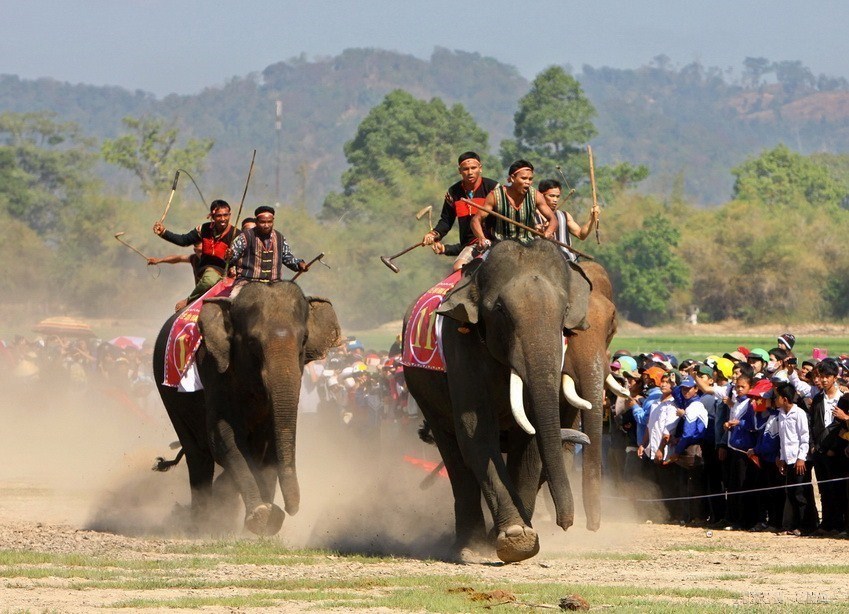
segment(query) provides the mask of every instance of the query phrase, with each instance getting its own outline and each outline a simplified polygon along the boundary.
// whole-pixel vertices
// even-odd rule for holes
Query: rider
[[[458,171],[462,180],[449,187],[445,195],[441,215],[436,227],[424,236],[422,241],[424,245],[432,245],[435,253],[457,256],[453,266],[456,271],[472,260],[475,237],[471,230],[470,221],[475,212],[474,208],[461,200],[466,198],[482,206],[489,193],[498,185],[496,181],[482,176],[482,163],[479,155],[472,151],[466,151],[458,157]],[[441,241],[453,226],[455,219],[459,220],[459,245],[445,246]]]
[[[571,236],[583,241],[591,233],[598,221],[599,213],[599,207],[595,203],[591,209],[590,218],[583,227],[578,224],[569,212],[562,210],[558,210],[558,205],[561,195],[562,185],[556,180],[550,179],[540,182],[538,191],[544,198],[549,207],[555,212],[558,220],[558,228],[555,239],[570,246],[572,245]],[[576,254],[566,248],[560,247],[566,258],[573,261],[576,259]]]
[[[155,233],[167,241],[180,246],[188,246],[197,243],[201,243],[201,254],[198,266],[200,277],[194,289],[186,299],[189,304],[199,297],[221,280],[224,274],[226,250],[239,231],[230,224],[231,211],[230,206],[226,201],[218,199],[213,201],[210,206],[210,217],[212,221],[203,224],[185,234],[176,234],[165,229],[162,223],[156,222],[152,228]]]
[[[247,281],[271,282],[282,280],[282,265],[294,271],[307,271],[306,261],[294,257],[287,242],[281,233],[273,229],[275,210],[269,206],[260,206],[255,211],[256,227],[245,231],[235,239],[227,255],[236,263],[236,283]]]
[[[477,211],[471,219],[471,228],[481,248],[491,247],[492,242],[512,238],[526,244],[537,237],[533,233],[494,216],[489,216],[490,211],[498,213],[514,221],[531,228],[537,225],[536,216],[537,212],[548,222],[543,232],[546,238],[553,238],[557,232],[558,222],[554,213],[545,201],[544,197],[533,188],[534,166],[526,160],[517,160],[508,168],[508,184],[499,185],[487,196],[483,208]],[[483,221],[488,219],[485,230]]]

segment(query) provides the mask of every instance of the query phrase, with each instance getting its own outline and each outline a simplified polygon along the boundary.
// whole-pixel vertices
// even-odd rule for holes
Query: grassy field
[[[595,609],[635,612],[700,612],[742,607],[748,612],[775,612],[777,603],[763,604],[746,592],[712,585],[700,587],[689,581],[673,587],[650,582],[617,582],[614,576],[594,582],[570,582],[568,577],[526,578],[521,566],[491,568],[484,574],[478,566],[460,567],[434,562],[356,555],[343,555],[332,551],[288,549],[275,540],[224,540],[177,544],[139,558],[138,553],[90,555],[0,550],[0,573],[6,598],[28,593],[33,589],[75,591],[86,604],[137,611],[174,609],[229,608],[244,610],[259,608],[290,611],[352,611],[367,608],[385,608],[400,612],[432,612],[541,611],[559,610],[560,599],[580,597]],[[652,558],[644,553],[588,551],[572,555],[587,564],[623,566],[646,563]],[[781,611],[843,611],[843,604],[828,600],[818,603],[782,603]],[[776,574],[824,574],[834,578],[846,573],[846,565],[774,570]],[[719,582],[754,580],[752,573],[718,575]],[[559,559],[548,558],[532,566],[557,567]],[[684,547],[671,547],[673,557]],[[704,554],[697,550],[689,550],[690,556]]]
[[[622,334],[615,336],[610,346],[611,353],[621,349],[627,350],[633,354],[645,353],[659,350],[665,353],[672,353],[680,360],[687,358],[701,360],[710,355],[718,355],[735,350],[739,346],[750,348],[762,348],[768,350],[776,346],[776,338],[771,336],[725,335],[691,335],[687,334],[673,335],[659,335],[648,332],[644,334]],[[794,349],[795,355],[803,359],[812,355],[813,348],[827,349],[829,355],[835,356],[844,353],[849,353],[849,336],[819,336],[817,337],[800,337]],[[394,340],[395,334],[384,329],[375,329],[362,331],[348,332],[348,335],[358,338],[366,348],[381,349],[388,349]]]

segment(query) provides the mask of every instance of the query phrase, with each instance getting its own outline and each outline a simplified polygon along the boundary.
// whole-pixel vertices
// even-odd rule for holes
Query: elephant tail
[[[158,472],[166,472],[172,467],[177,465],[183,457],[185,453],[183,448],[180,449],[176,457],[172,460],[166,460],[162,457],[157,457],[151,470]]]
[[[435,445],[435,441],[432,434],[431,428],[428,422],[425,419],[418,430],[418,435],[422,442],[432,445]]]

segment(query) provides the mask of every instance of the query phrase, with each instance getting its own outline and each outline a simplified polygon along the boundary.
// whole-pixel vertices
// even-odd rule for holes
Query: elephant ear
[[[205,300],[200,312],[198,323],[204,342],[207,351],[212,357],[219,373],[225,373],[230,365],[232,325],[230,315],[232,301],[228,298],[216,298]]]
[[[462,323],[476,324],[478,321],[478,301],[479,295],[476,284],[474,282],[474,275],[466,277],[463,277],[447,295],[436,312],[437,313]]]
[[[592,287],[591,281],[577,264],[570,262],[568,264],[567,286],[566,290],[568,299],[564,328],[571,331],[589,329],[589,323],[587,319],[589,307],[589,300]]]
[[[341,342],[341,329],[331,302],[325,299],[316,297],[307,297],[309,304],[309,312],[307,324],[307,340],[305,350],[305,363],[324,358],[328,350]]]

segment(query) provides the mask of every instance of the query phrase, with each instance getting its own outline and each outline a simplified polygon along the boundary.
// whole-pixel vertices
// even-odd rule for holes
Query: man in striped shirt
[[[572,246],[572,235],[582,241],[591,234],[597,223],[599,215],[599,209],[597,204],[593,205],[590,214],[590,219],[581,227],[568,212],[558,209],[559,202],[562,192],[562,185],[557,181],[550,178],[539,183],[538,191],[543,197],[549,207],[554,211],[558,221],[557,233],[554,238],[562,243]],[[565,257],[572,261],[576,260],[576,254],[568,249],[561,247]]]
[[[511,238],[527,244],[537,236],[515,225],[494,216],[489,217],[489,211],[497,212],[513,221],[532,228],[537,225],[536,216],[537,212],[546,220],[547,225],[543,231],[547,238],[553,238],[557,232],[558,224],[556,217],[543,198],[533,187],[534,168],[532,164],[525,160],[516,160],[508,170],[508,184],[498,186],[488,194],[483,209],[478,210],[472,218],[471,227],[480,247],[485,248],[490,246],[493,240],[498,241]],[[486,231],[483,227],[486,219]]]

